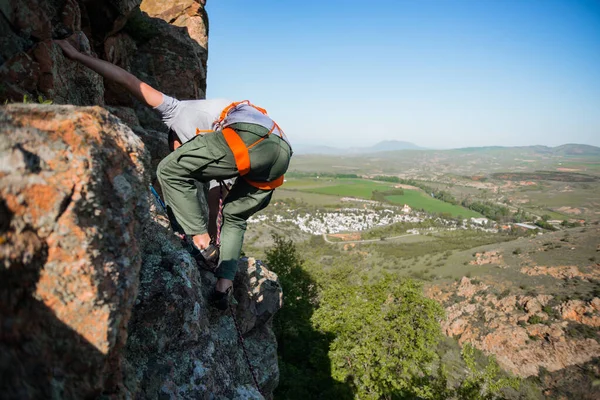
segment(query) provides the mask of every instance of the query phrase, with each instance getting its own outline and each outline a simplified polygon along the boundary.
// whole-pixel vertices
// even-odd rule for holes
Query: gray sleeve
[[[163,94],[163,103],[154,109],[161,115],[162,121],[166,124],[168,128],[174,131],[182,142],[184,143],[194,138],[198,129],[202,131],[211,130],[214,117],[223,109],[218,102],[208,100],[185,100],[181,101],[170,97]]]
[[[162,120],[167,127],[171,128],[176,117],[180,113],[181,103],[179,100],[163,94],[163,102],[158,106],[154,108],[160,115]]]

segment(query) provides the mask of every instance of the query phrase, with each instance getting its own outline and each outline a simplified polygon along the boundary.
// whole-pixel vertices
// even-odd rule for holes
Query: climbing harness
[[[241,177],[252,186],[264,190],[272,190],[282,185],[284,181],[283,175],[271,181],[254,181],[245,176],[249,173],[251,168],[249,150],[264,140],[273,133],[278,134],[281,139],[287,142],[285,135],[277,123],[271,120],[267,115],[267,110],[254,105],[247,100],[232,103],[223,110],[218,118],[213,124],[213,130],[221,130],[229,148],[233,154],[237,169]],[[250,117],[228,118],[233,115],[239,115],[232,112],[240,109],[245,106],[252,107],[264,116],[260,119],[263,123],[265,119],[273,123],[267,134],[248,146],[243,141],[236,131],[228,126],[234,123],[240,122],[253,123],[259,121],[255,121]],[[196,135],[207,133],[212,131],[201,130],[197,128]]]

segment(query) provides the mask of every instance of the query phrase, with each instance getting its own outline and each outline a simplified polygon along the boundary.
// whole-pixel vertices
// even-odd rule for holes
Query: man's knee
[[[168,156],[161,160],[157,167],[157,172],[156,170],[157,177],[162,186],[163,182],[167,179],[169,175],[167,172],[169,168],[168,167],[170,161],[170,157]]]
[[[236,229],[245,230],[247,225],[246,218],[239,214],[232,211],[226,207],[224,207],[223,212],[223,224]]]

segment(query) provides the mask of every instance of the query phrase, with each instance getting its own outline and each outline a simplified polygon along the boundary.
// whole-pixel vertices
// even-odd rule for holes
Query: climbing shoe
[[[204,249],[199,249],[193,242],[189,236],[185,240],[185,246],[190,254],[196,261],[197,265],[204,269],[214,272],[217,268],[219,259],[220,252],[218,247],[212,243]]]
[[[52,35],[52,39],[57,40],[62,40],[66,39],[72,35],[73,34],[73,30],[69,28],[65,27],[62,27],[55,30]]]
[[[232,286],[230,286],[225,292],[221,292],[214,289],[213,290],[209,297],[209,304],[214,307],[220,310],[227,310],[229,305],[229,301],[232,290]]]

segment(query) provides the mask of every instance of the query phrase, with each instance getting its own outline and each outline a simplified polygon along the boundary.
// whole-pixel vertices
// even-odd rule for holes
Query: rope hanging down
[[[245,344],[243,336],[231,304],[229,304],[229,310],[234,322],[235,327],[238,335],[238,340],[241,346],[243,353],[244,358],[247,364],[252,376],[253,382],[256,388],[260,394],[264,397],[265,396],[260,387],[258,381],[255,371],[250,361]]]
[[[254,384],[259,393],[264,397],[266,396],[262,391],[259,385],[256,373],[250,361],[243,336],[231,303],[229,303],[229,311],[232,317],[238,337],[238,341],[242,349],[243,355],[251,375]],[[220,237],[223,219],[222,215],[223,207],[224,190],[225,184],[221,181],[219,181],[220,186],[219,205],[217,217],[217,229],[215,241],[216,246],[220,247]],[[167,207],[151,184],[150,186],[150,190],[165,213],[167,213]]]
[[[238,341],[242,349],[243,355],[253,380],[254,385],[260,394],[265,397],[259,385],[256,373],[250,361],[245,344],[244,339],[231,303],[229,303],[229,311],[232,317],[238,337]],[[220,240],[223,218],[222,214],[223,210],[224,189],[225,185],[224,181],[219,181],[220,188],[219,193],[219,205],[217,217],[217,229],[215,241],[216,246],[220,247]]]

